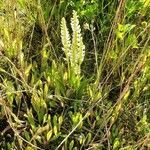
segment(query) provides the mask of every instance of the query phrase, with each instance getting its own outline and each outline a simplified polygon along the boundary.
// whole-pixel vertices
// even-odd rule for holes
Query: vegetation
[[[150,149],[150,45],[150,0],[86,0],[54,0],[1,0],[0,3],[0,149],[5,150],[76,150],[139,150],[143,150]]]

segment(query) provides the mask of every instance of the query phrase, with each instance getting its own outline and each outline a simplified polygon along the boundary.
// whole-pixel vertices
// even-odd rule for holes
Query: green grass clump
[[[112,0],[99,2],[98,0],[86,1],[54,1],[16,0],[6,1],[2,0],[0,3],[0,149],[5,150],[19,149],[28,150],[86,150],[101,150],[106,149],[111,150],[127,150],[150,149],[150,92],[150,19],[149,15],[150,9],[150,0]]]

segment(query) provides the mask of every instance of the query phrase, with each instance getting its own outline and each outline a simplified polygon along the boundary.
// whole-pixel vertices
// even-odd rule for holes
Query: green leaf
[[[45,99],[48,93],[49,87],[48,89],[48,84],[45,84],[44,87],[44,93]]]
[[[25,70],[25,74],[28,78],[29,74],[29,73],[32,68],[32,64],[30,64]]]
[[[119,138],[116,138],[113,145],[113,150],[115,150],[119,148],[120,144]]]
[[[30,141],[31,138],[30,137],[29,131],[28,133],[25,129],[23,133],[24,135],[26,140],[29,141]]]
[[[126,47],[131,46],[133,48],[138,48],[139,47],[138,44],[137,38],[135,34],[130,34],[125,42]]]
[[[69,145],[69,150],[72,150],[74,145],[74,140],[72,140]]]
[[[53,128],[54,135],[57,135],[58,133],[57,127],[56,124]]]
[[[63,121],[63,116],[62,115],[58,118],[58,123],[60,127]]]
[[[57,119],[58,119],[56,115],[54,115],[53,120],[53,125],[56,126],[57,126]]]
[[[88,145],[92,139],[92,134],[90,132],[88,133],[86,139],[87,137],[86,141],[87,146]]]
[[[29,146],[24,150],[33,150],[35,149]]]
[[[48,142],[52,136],[53,131],[51,129],[47,134],[47,137],[46,138]]]

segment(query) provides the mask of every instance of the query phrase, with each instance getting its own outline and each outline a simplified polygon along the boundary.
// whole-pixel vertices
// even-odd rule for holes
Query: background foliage
[[[0,3],[0,149],[17,149],[34,150],[38,149],[53,150],[53,149],[72,150],[84,149],[88,150],[107,149],[122,150],[150,149],[150,111],[149,107],[150,103],[150,36],[150,0],[100,0],[77,0],[57,0],[53,1],[47,0],[1,0]]]

